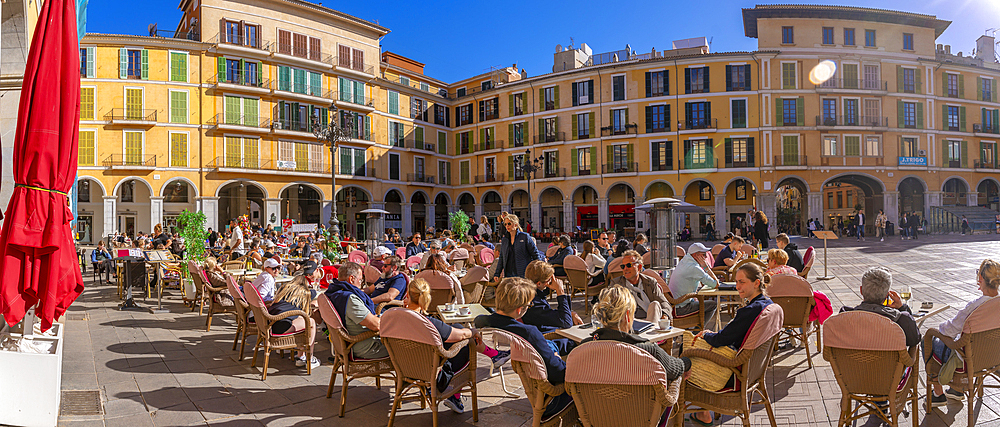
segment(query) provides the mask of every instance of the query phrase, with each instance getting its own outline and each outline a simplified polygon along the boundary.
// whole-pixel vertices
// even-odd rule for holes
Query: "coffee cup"
[[[454,311],[455,309],[455,304],[451,303],[449,303],[445,305],[446,312],[447,311]]]
[[[464,315],[462,316],[470,315],[471,313],[471,308],[466,306],[467,307],[461,307],[459,310],[459,314]]]
[[[658,327],[662,330],[670,329],[672,327],[670,319],[663,319],[658,322]]]

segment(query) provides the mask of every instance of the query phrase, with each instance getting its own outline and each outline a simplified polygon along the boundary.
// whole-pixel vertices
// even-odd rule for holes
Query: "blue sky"
[[[357,17],[379,23],[393,31],[382,40],[382,48],[426,63],[425,73],[431,77],[450,83],[488,71],[492,67],[509,66],[516,63],[531,76],[549,73],[556,44],[586,43],[597,53],[623,49],[627,43],[638,52],[669,49],[672,40],[703,36],[710,39],[712,52],[756,50],[756,39],[744,37],[741,9],[753,7],[756,3],[743,1],[697,1],[693,2],[657,1],[653,2],[607,1],[544,2],[513,0],[497,8],[482,7],[480,2],[422,1],[335,2],[327,0],[325,5]],[[991,28],[1000,28],[1000,0],[933,0],[922,2],[895,0],[873,1],[858,0],[843,5],[890,9],[933,15],[953,23],[937,42],[952,45],[952,51],[970,54],[977,38]],[[137,10],[123,14],[121,1],[89,0],[88,32],[146,35],[148,23],[157,23],[160,29],[174,29],[179,19],[178,1],[148,0]],[[821,2],[798,0],[793,3],[839,4],[834,0]]]

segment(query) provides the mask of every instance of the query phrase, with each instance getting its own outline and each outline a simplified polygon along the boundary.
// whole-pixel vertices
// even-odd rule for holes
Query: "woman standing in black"
[[[753,235],[755,240],[757,241],[761,248],[765,249],[768,248],[768,242],[769,238],[768,231],[768,221],[763,211],[758,210],[754,217]]]

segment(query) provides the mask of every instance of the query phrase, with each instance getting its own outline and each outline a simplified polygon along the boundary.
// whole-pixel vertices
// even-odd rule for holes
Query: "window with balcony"
[[[556,87],[543,88],[544,110],[546,111],[555,109],[556,97]]]
[[[995,100],[995,79],[984,79],[980,78],[981,82],[981,90],[979,96],[979,100],[985,100],[990,101]]]
[[[998,117],[1000,110],[994,109],[987,109],[983,108],[981,111],[982,126],[979,132],[995,133],[1000,133],[1000,128],[998,128]],[[82,115],[82,107],[81,109],[81,117]]]
[[[551,118],[543,119],[544,142],[554,142],[557,140],[558,134],[557,120],[556,116]]]
[[[591,104],[594,103],[594,83],[592,79],[587,81],[579,82],[575,82],[571,84],[572,89],[573,101],[574,106]]]
[[[464,160],[460,162],[460,184],[465,185],[470,183],[470,160]]]
[[[473,104],[470,103],[466,105],[457,107],[458,109],[458,121],[457,125],[460,126],[471,124],[473,122],[472,115]]]
[[[865,47],[876,47],[876,30],[866,29],[865,32]]]
[[[954,168],[962,167],[962,141],[945,141],[947,157],[945,167]]]
[[[484,160],[484,182],[494,182],[497,180],[496,159],[495,157],[489,157]],[[523,169],[515,167],[513,171],[515,176],[514,179],[524,179]],[[519,155],[515,155],[513,161],[515,165],[519,164],[519,161],[524,158],[523,154]]]
[[[691,140],[685,141],[685,169],[689,169],[710,168],[714,167],[713,148],[711,145],[711,140],[701,139],[697,140]]]
[[[798,105],[798,100],[794,98],[791,99],[785,98],[781,99],[782,111],[782,124],[785,126],[796,126],[798,122],[798,117],[797,113]]]
[[[822,27],[822,44],[827,45],[834,45],[834,27]]]
[[[144,104],[143,99],[143,89],[137,88],[127,88],[125,91],[126,96],[125,103],[125,120],[144,120],[143,107]]]
[[[655,141],[651,143],[651,159],[652,161],[650,166],[652,171],[663,171],[672,170],[673,161],[672,156],[672,141]]]
[[[843,124],[847,126],[856,126],[860,124],[859,122],[858,115],[859,111],[858,106],[858,99],[843,99],[844,111]]]
[[[689,94],[694,93],[705,93],[710,92],[709,75],[709,68],[707,67],[693,68],[685,68],[685,92]]]
[[[96,166],[96,130],[80,130],[79,133],[78,158],[78,164],[81,166]]]
[[[516,116],[524,114],[525,110],[525,102],[526,92],[516,94],[512,95],[513,109],[513,115]]]
[[[493,98],[479,101],[479,118],[480,122],[498,119],[499,117],[499,100],[498,96]]]
[[[669,95],[669,90],[668,71],[657,71],[653,72],[645,72],[646,84],[646,97],[655,97]],[[622,92],[624,93],[624,76],[620,76],[622,83]],[[622,97],[624,100],[624,95]]]
[[[260,156],[259,149],[259,139],[255,138],[245,138],[230,136],[225,136],[225,163],[227,167],[238,168],[255,169],[259,168],[259,160]]]
[[[903,128],[916,128],[917,124],[916,103],[908,102],[902,102],[903,110]]]
[[[882,155],[881,145],[880,138],[875,136],[869,136],[865,138],[864,156],[869,157],[881,157]]]
[[[919,157],[919,148],[918,139],[913,137],[902,137],[900,140],[901,144],[900,151],[900,155],[903,157]]]
[[[426,182],[425,169],[425,159],[422,157],[416,156],[413,158],[414,164],[414,170],[415,180],[419,182]]]
[[[344,45],[338,45],[338,49],[337,66],[361,72],[371,72],[366,70],[364,58],[364,51]]]
[[[469,154],[471,150],[471,132],[463,132],[459,134],[459,142],[458,140],[459,148],[459,154]]]
[[[393,146],[401,148],[405,146],[404,137],[405,137],[404,124],[402,123],[390,121],[389,124],[389,144]]]
[[[489,127],[480,129],[480,150],[488,150],[496,148],[495,131],[495,127]]]
[[[956,106],[946,106],[947,113],[946,118],[946,130],[952,131],[956,131],[963,130],[960,127],[960,107]]]
[[[625,83],[625,75],[620,75],[618,76],[613,76],[612,81],[613,101],[618,101],[625,100],[626,96]]]
[[[451,166],[450,162],[438,160],[438,173],[439,183],[443,185],[451,185]]]
[[[591,113],[583,113],[575,115],[576,127],[576,135],[575,135],[577,139],[586,139],[591,137],[590,132],[590,117]]]
[[[753,138],[745,138],[726,138],[725,142],[726,158],[726,167],[754,167],[754,149]]]
[[[686,129],[704,129],[712,127],[711,126],[710,102],[690,102],[685,104],[686,110]]]
[[[514,147],[521,147],[526,145],[525,135],[524,130],[525,122],[517,123],[511,125],[511,130],[512,134],[510,136],[511,141]]]
[[[592,158],[592,153],[596,152],[593,146],[588,148],[582,148],[574,150],[576,153],[577,166],[576,171],[577,175],[590,175],[592,172],[593,163],[591,162]]]
[[[792,26],[784,26],[781,28],[782,40],[781,44],[794,44],[794,30]]]
[[[544,174],[545,178],[551,178],[559,176],[559,160],[558,151],[545,151],[544,154]]]
[[[855,46],[855,28],[844,28],[844,46]]]
[[[903,50],[914,50],[913,34],[911,33],[903,33]]]
[[[645,107],[646,119],[646,133],[652,133],[665,132],[670,130],[670,120],[669,105],[653,105]]]
[[[864,65],[863,68],[864,75],[863,88],[869,90],[885,90],[880,80],[880,74],[878,65]]]
[[[837,112],[836,99],[822,99],[823,125],[826,126],[835,126],[837,123]]]
[[[622,144],[611,146],[611,169],[607,172],[612,173],[628,172],[630,167],[629,156],[630,147],[629,144]]]
[[[782,77],[782,89],[797,89],[797,63],[781,63]]]
[[[626,127],[627,123],[627,108],[622,108],[620,109],[615,109],[611,110],[612,128],[613,134],[618,135],[626,133],[627,131]]]
[[[400,155],[395,153],[389,153],[389,180],[400,180]]]
[[[782,155],[780,165],[787,166],[805,165],[801,163],[799,157],[799,139],[797,135],[784,135],[782,138]]]
[[[223,20],[224,32],[220,38],[220,42],[254,48],[261,48],[260,31],[260,25],[252,24],[248,24],[243,21],[227,20]]]
[[[411,118],[421,120],[427,122],[427,106],[426,102],[420,99],[416,98],[411,98],[411,109],[410,114]]]
[[[960,76],[956,74],[945,73],[946,81],[947,97],[959,97],[959,82]]]
[[[732,128],[747,128],[747,99],[735,99],[731,101],[731,118],[732,122],[731,124]]]

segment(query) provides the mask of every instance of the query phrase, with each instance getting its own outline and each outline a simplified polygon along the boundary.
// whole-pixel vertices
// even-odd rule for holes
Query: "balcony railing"
[[[475,184],[487,183],[500,182],[504,181],[504,174],[493,174],[477,175],[475,178]]]
[[[232,79],[225,77],[219,79],[218,75],[214,75],[207,80],[210,85],[216,86],[220,84],[228,84],[252,88],[270,89],[272,84],[270,79],[263,79],[258,76],[257,78],[249,79],[241,75],[236,78]]]
[[[417,139],[414,135],[404,137],[404,147],[409,148],[418,149],[416,150],[436,151],[436,145],[430,141],[426,141],[422,139]]]
[[[435,177],[433,176],[422,174],[416,174],[412,173],[407,175],[407,182],[422,183],[435,184]]]
[[[267,171],[279,171],[292,173],[296,172],[305,173],[330,174],[330,164],[320,161],[307,161],[299,162],[292,160],[278,160],[260,159],[256,157],[228,156],[219,156],[209,162],[206,167],[212,169],[218,169],[222,168]],[[359,168],[360,176],[364,176],[366,168]]]
[[[329,90],[323,97],[330,99],[335,99],[340,101],[369,107],[373,107],[374,102],[373,98],[355,94],[351,92],[344,92],[337,90]]]
[[[555,133],[536,135],[534,137],[534,143],[539,144],[550,143],[560,141],[565,141],[565,132],[553,132]]]
[[[149,34],[150,37],[160,37],[167,38],[184,39],[194,41],[200,41],[200,35],[195,29],[191,29],[187,31],[161,30],[156,31]]]
[[[241,126],[266,129],[271,127],[271,120],[266,118],[261,118],[255,115],[253,116],[228,116],[224,113],[220,113],[209,119],[207,123],[210,127],[216,128],[220,125],[224,125]]]
[[[236,46],[245,47],[251,49],[267,50],[265,47],[270,43],[257,39],[247,39],[241,34],[230,37],[224,33],[219,33],[208,42],[211,44],[215,44]]]
[[[533,175],[533,179],[563,178],[567,176],[567,168],[555,168],[553,169],[537,170]]]
[[[351,61],[351,58],[340,58],[335,56],[331,56],[329,62],[336,67],[353,70],[374,76],[374,66],[369,64],[359,63]]]
[[[634,124],[625,124],[623,127],[607,126],[601,128],[601,136],[605,137],[610,136],[633,134],[638,134],[638,125],[633,123]]]
[[[505,148],[505,140],[490,140],[488,141],[480,141],[479,147],[479,151],[491,150],[496,149],[501,149]]]
[[[985,125],[981,123],[977,123],[973,125],[973,131],[976,133],[981,133],[1000,134],[1000,127],[996,124],[991,124]]]
[[[136,109],[114,108],[104,115],[104,119],[108,121],[142,122],[157,122],[157,110],[153,109]]]
[[[824,115],[822,116],[816,116],[816,126],[828,127],[839,126],[855,126],[878,127],[888,127],[888,117],[876,116],[839,115]]]
[[[628,163],[630,162],[622,162],[618,163],[607,163],[602,165],[602,173],[606,174],[621,173],[633,173],[638,172],[638,163],[636,162]]]
[[[287,82],[283,82],[276,79],[270,81],[270,87],[272,90],[318,97],[323,97],[330,98],[329,93],[327,93],[325,97],[321,85],[317,86]]]
[[[815,85],[816,90],[831,89],[853,89],[875,91],[888,91],[887,81],[875,79],[853,79],[831,78],[819,85]]]
[[[712,129],[718,129],[717,119],[693,119],[682,122],[679,122],[678,129],[679,130]]]
[[[122,167],[132,167],[155,168],[157,164],[156,160],[157,156],[155,155],[142,155],[120,154],[113,154],[106,157],[102,162],[103,166],[107,168]]]
[[[732,161],[726,162],[725,168],[738,168],[751,167],[755,167],[754,161],[746,160],[741,161]]]
[[[292,56],[308,60],[320,62],[329,62],[330,55],[324,56],[320,50],[311,50],[306,47],[300,45],[296,46],[292,43],[284,43],[273,41],[262,44],[265,50],[274,53]]]
[[[807,156],[791,155],[775,155],[774,158],[774,166],[807,166]]]
[[[272,120],[272,129],[277,130],[295,131],[312,133],[314,126],[311,120],[296,120],[284,119]]]
[[[702,159],[695,159],[688,153],[688,158],[680,160],[680,165],[682,170],[703,169],[709,169],[717,167],[717,163],[715,157],[709,157]]]
[[[974,168],[979,169],[994,169],[997,167],[992,160],[988,160],[974,159]]]
[[[418,80],[409,80],[404,82],[399,76],[386,75],[384,72],[380,77],[385,80],[419,90],[436,95],[444,97],[447,97],[447,91],[444,89],[433,90],[429,84],[417,81]],[[426,85],[428,89],[424,89],[422,85]]]
[[[442,176],[438,179],[438,183],[441,185],[450,185],[452,184],[452,180],[447,176]]]

